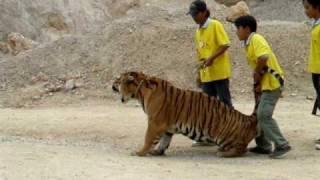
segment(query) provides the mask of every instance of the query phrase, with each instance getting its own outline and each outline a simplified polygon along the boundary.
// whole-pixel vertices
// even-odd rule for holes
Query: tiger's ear
[[[129,81],[134,81],[135,79],[135,77],[131,75],[129,75],[127,79]]]
[[[135,78],[132,76],[131,75],[127,76],[127,78],[125,79],[125,83],[129,84],[130,83],[134,82]]]
[[[146,83],[148,88],[154,89],[157,88],[158,84],[158,83],[159,82],[154,79],[147,79],[146,81],[148,82]]]
[[[138,73],[136,72],[131,72],[130,71],[129,76],[133,76],[134,78],[138,77]]]

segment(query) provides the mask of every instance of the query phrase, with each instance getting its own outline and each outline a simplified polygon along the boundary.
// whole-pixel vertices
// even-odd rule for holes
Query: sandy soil
[[[313,140],[320,135],[320,118],[310,115],[312,102],[305,100],[291,100],[285,99],[280,101],[275,115],[285,136],[289,139],[294,149],[284,160],[272,160],[266,156],[256,155],[249,153],[244,157],[227,159],[215,157],[216,147],[191,147],[191,140],[179,135],[175,137],[165,157],[137,157],[128,155],[142,145],[146,123],[146,117],[141,108],[134,103],[124,105],[117,102],[89,103],[64,107],[44,107],[32,109],[0,109],[0,180],[25,179],[69,179],[166,179],[260,179],[319,179],[320,173],[320,166],[319,151],[314,150]],[[251,112],[252,105],[243,100],[235,103],[236,108],[246,113]]]

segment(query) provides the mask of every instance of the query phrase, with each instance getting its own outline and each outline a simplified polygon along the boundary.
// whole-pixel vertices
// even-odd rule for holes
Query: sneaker
[[[270,149],[266,149],[256,146],[258,147],[255,147],[249,148],[249,151],[253,153],[260,154],[271,154],[272,150],[271,152],[271,147]]]
[[[193,141],[192,146],[192,147],[203,146],[215,146],[216,144],[215,143],[207,142]]]
[[[286,154],[288,152],[291,150],[291,146],[288,144],[287,144],[280,146],[276,147],[274,151],[270,154],[270,158],[278,159],[283,158]]]
[[[313,142],[316,144],[320,144],[320,139],[318,139]]]
[[[320,144],[316,144],[315,147],[316,150],[320,150]]]

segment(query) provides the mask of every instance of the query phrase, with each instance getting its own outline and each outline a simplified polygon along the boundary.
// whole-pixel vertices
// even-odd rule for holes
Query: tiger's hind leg
[[[167,150],[171,142],[173,134],[168,132],[167,132],[163,134],[160,139],[158,146],[156,148],[149,152],[150,154],[156,156],[160,156],[165,154],[166,148]]]
[[[228,150],[219,149],[216,155],[219,157],[238,157],[242,156],[247,152],[247,148],[246,147],[242,148],[244,147],[233,147]]]

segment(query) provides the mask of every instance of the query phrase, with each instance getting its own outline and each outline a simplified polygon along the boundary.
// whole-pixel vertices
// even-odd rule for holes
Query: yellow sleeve
[[[214,26],[214,31],[215,31],[214,33],[216,38],[216,42],[218,46],[226,45],[230,44],[230,41],[228,36],[221,22],[217,21],[214,21],[215,25]]]
[[[255,39],[253,43],[254,47],[254,49],[255,57],[258,58],[264,55],[269,55],[270,53],[270,48],[268,44],[265,40],[261,38],[256,38],[258,39]]]

